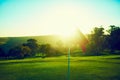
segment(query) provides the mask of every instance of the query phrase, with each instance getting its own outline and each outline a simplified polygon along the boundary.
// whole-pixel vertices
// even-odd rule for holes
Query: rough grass
[[[31,58],[16,60],[1,60],[0,63],[0,80],[67,80],[67,57],[63,56],[65,57],[54,57],[42,59],[40,58]],[[113,55],[111,56],[97,56],[79,57],[71,57],[70,72],[70,80],[120,80],[120,56],[118,55]]]

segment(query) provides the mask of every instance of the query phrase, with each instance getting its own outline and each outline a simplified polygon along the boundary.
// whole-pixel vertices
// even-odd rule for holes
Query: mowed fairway
[[[67,80],[67,72],[68,68],[67,63],[67,57],[63,56],[64,57],[55,57],[40,59],[42,58],[29,58],[17,60],[1,60],[0,63],[0,80]],[[98,56],[80,57],[71,57],[70,72],[70,80],[120,80],[120,56],[118,55],[113,55],[111,56]]]

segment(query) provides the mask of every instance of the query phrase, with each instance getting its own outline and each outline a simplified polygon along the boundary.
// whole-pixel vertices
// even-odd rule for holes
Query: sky
[[[0,0],[0,37],[4,37],[25,36],[46,35],[56,34],[65,35],[73,33],[73,31],[77,28],[78,28],[84,33],[90,33],[91,30],[95,27],[103,26],[106,30],[107,29],[109,25],[113,25],[120,26],[120,0]]]

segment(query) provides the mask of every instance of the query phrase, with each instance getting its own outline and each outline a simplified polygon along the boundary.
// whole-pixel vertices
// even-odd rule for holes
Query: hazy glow
[[[64,36],[69,36],[73,34],[74,30],[77,25],[76,25],[79,20],[78,21],[79,17],[80,16],[78,16],[80,12],[76,11],[79,10],[74,6],[70,4],[66,5],[61,5],[63,6],[59,5],[55,5],[51,6],[49,10],[47,12],[43,13],[42,18],[42,22],[41,20],[42,24],[41,25],[45,27],[50,27],[50,32],[48,31],[44,32],[48,34],[51,33],[56,34]]]
[[[80,30],[84,33],[89,33],[93,27],[100,26],[102,25],[106,27],[112,24],[119,26],[120,24],[120,15],[119,17],[120,11],[120,2],[119,2],[116,0],[0,0],[0,36],[20,36],[39,35],[57,34],[60,35],[69,36],[73,34],[76,27],[80,28]]]
[[[51,34],[49,33],[55,34],[64,35],[68,36],[66,35],[71,35],[74,31],[75,28],[78,27],[82,30],[83,33],[89,33],[91,29],[92,28],[88,28],[89,26],[87,25],[92,23],[88,21],[93,21],[90,19],[94,16],[89,12],[87,11],[90,11],[86,9],[85,11],[84,8],[82,6],[78,7],[77,5],[72,4],[68,3],[70,4],[62,5],[53,5],[50,7],[49,8],[49,9],[44,12],[41,17],[43,19],[40,21],[41,23],[40,25],[45,27],[43,28],[50,28],[48,29],[49,31],[46,30],[44,33],[47,34]],[[90,14],[87,14],[88,13]],[[88,27],[85,27],[86,26]]]

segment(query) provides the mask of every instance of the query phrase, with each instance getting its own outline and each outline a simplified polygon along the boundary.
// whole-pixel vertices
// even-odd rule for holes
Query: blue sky
[[[97,26],[97,27],[102,25],[102,26],[106,28],[110,25],[113,25],[120,26],[120,0],[0,0],[0,36],[24,36],[39,35],[58,34],[67,34],[72,33],[75,28],[80,28],[80,30],[84,33],[89,33],[92,29],[92,28]]]

